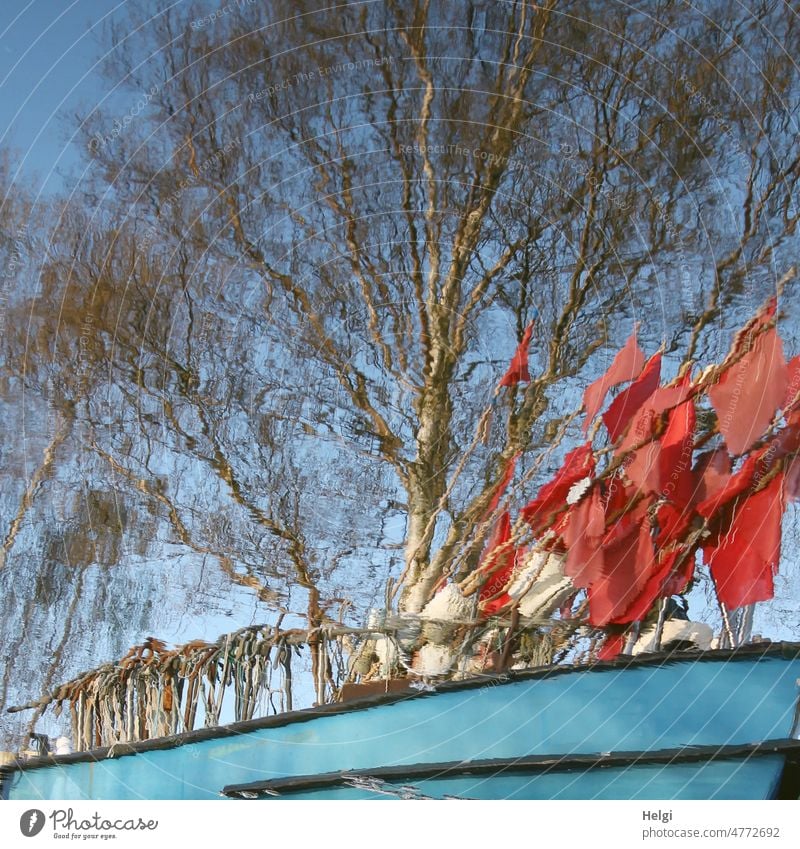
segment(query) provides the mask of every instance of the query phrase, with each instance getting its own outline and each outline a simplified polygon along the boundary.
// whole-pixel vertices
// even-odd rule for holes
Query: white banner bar
[[[142,801],[122,802],[0,802],[0,844],[4,847],[31,847],[61,843],[180,849],[195,845],[201,849],[243,849],[243,844],[231,840],[252,842],[254,847],[349,849],[387,849],[430,846],[441,839],[446,849],[506,845],[579,847],[687,846],[706,847],[731,846],[800,847],[800,809],[797,802],[505,802],[411,801],[400,807],[395,801],[361,802],[258,801],[251,803]]]

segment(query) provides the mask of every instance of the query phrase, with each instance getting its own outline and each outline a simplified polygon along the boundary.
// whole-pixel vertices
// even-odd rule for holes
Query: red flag
[[[595,626],[603,626],[621,618],[637,598],[656,566],[650,528],[646,518],[646,505],[641,505],[631,512],[631,521],[623,526],[625,531],[608,536],[604,547],[602,576],[589,589],[589,622]],[[633,521],[635,517],[638,521],[638,525]]]
[[[530,377],[528,367],[529,347],[532,333],[533,321],[526,328],[521,341],[518,346],[507,371],[499,383],[498,387],[504,387],[513,386],[521,382],[530,382]]]
[[[614,660],[621,653],[624,648],[625,642],[625,634],[609,634],[602,645],[597,654],[597,660],[606,661]]]
[[[653,440],[635,451],[628,457],[624,467],[626,476],[641,493],[653,493],[661,490],[661,443],[657,440]]]
[[[579,588],[587,587],[600,577],[603,562],[602,551],[602,542],[605,531],[605,518],[599,491],[595,488],[590,494],[579,502],[570,510],[566,526],[563,532],[563,538],[567,548],[567,554],[564,572],[566,576],[571,578],[574,585]]]
[[[664,586],[669,575],[674,557],[668,557],[655,564],[656,568],[650,575],[639,593],[632,601],[627,609],[612,620],[614,624],[625,624],[643,620],[658,597],[663,596]]]
[[[631,504],[632,499],[636,498],[635,488],[628,486],[625,495],[629,498],[622,513],[619,506],[612,506],[611,500],[606,508],[606,531],[603,541],[604,546],[614,545],[638,528],[644,519],[651,503],[651,499],[640,499],[635,504]]]
[[[511,537],[511,524],[509,511],[505,509],[496,522],[491,537],[488,542],[478,568],[478,572],[492,572],[505,563],[505,557],[507,552],[512,550],[512,546],[506,545]]]
[[[554,479],[542,487],[537,497],[522,509],[521,515],[524,520],[529,523],[536,534],[540,534],[551,527],[554,521],[561,516],[566,507],[566,498],[572,486],[585,478],[594,475],[595,463],[591,443],[589,442],[568,453]]]
[[[611,479],[602,483],[604,511],[608,520],[616,516],[621,516],[631,502],[636,496],[636,489],[624,481],[619,470]]]
[[[773,580],[780,559],[783,475],[778,473],[764,489],[752,495],[736,507],[729,528],[716,545],[704,547],[704,560],[710,566],[720,600],[731,609],[771,599],[774,593]]]
[[[704,453],[699,456],[694,468],[695,488],[692,499],[694,503],[699,503],[717,493],[721,492],[731,475],[731,461],[727,451],[723,447]]]
[[[746,492],[752,486],[759,462],[761,451],[747,457],[739,471],[732,475],[726,476],[719,475],[716,479],[716,484],[706,490],[704,499],[697,504],[696,509],[699,514],[705,518],[711,518],[722,506]]]
[[[777,330],[773,327],[757,336],[750,351],[723,372],[717,383],[710,387],[707,392],[718,418],[718,428],[723,437],[730,452],[735,455],[742,454],[764,433],[771,421],[776,410],[785,403],[788,384],[788,372],[782,349],[782,344]]]
[[[658,561],[639,594],[625,612],[614,620],[614,623],[623,624],[643,620],[650,610],[657,599],[666,597],[683,592],[694,568],[694,556],[689,554],[680,568],[673,574],[675,564],[682,551],[677,549],[659,556]]]
[[[656,549],[661,551],[681,541],[689,530],[695,513],[690,509],[685,509],[666,502],[657,507],[656,516],[659,530],[656,539]]]
[[[661,354],[657,353],[648,361],[640,375],[633,384],[618,395],[603,415],[603,419],[612,441],[616,442],[625,430],[632,416],[657,389],[660,376]]]
[[[684,590],[694,571],[694,554],[687,554],[681,565],[675,571],[675,566],[679,558],[685,553],[685,547],[681,544],[684,537],[689,530],[694,513],[690,510],[680,509],[669,503],[663,503],[656,511],[659,530],[655,540],[655,549],[658,553],[652,569],[641,590],[624,613],[613,619],[617,624],[643,620],[657,599],[680,593]]]
[[[696,547],[691,553],[687,554],[680,565],[676,568],[671,564],[671,573],[664,585],[662,596],[667,597],[683,593],[694,576]],[[673,565],[682,553],[680,549],[667,555]]]
[[[497,598],[493,598],[504,589],[511,577],[515,562],[516,550],[511,541],[511,524],[509,512],[505,510],[498,520],[479,567],[479,571],[487,572],[488,576],[479,593],[479,601],[482,611],[488,615],[495,613],[511,601],[507,593],[503,593]]]
[[[668,386],[657,388],[644,402],[631,419],[632,425],[621,443],[617,454],[641,444],[654,433],[656,423],[662,414],[677,407],[685,402],[693,390],[687,375],[678,386]]]
[[[681,429],[680,418],[675,415],[677,409],[690,407],[691,411],[684,410],[684,425],[694,427],[694,405],[686,400],[692,390],[688,374],[678,385],[658,388],[647,398],[632,418],[632,423],[616,452],[617,457],[628,454],[624,462],[625,475],[640,491],[648,493],[661,491],[673,473],[670,465],[674,458],[675,439],[684,443],[679,447],[678,454],[688,451],[688,456],[684,461],[684,470],[691,474],[692,441]],[[667,430],[662,439],[654,439],[656,424],[667,411],[671,411]],[[673,479],[669,487],[674,491],[675,483]],[[666,455],[662,458],[662,451],[666,449]],[[669,493],[663,492],[664,497],[669,497]]]
[[[660,487],[662,495],[674,503],[685,506],[691,502],[694,492],[694,477],[692,471],[692,463],[696,417],[694,402],[690,400],[670,411],[667,428],[661,440],[660,471]]]
[[[480,611],[485,616],[491,616],[495,615],[512,603],[513,599],[505,591],[496,598],[487,598],[487,600],[480,603]],[[496,582],[493,578],[490,582],[491,584],[500,583],[499,577]],[[506,584],[510,578],[510,572],[505,582]]]
[[[589,426],[601,408],[607,393],[609,389],[621,383],[633,380],[640,374],[645,362],[644,355],[636,342],[636,331],[634,330],[625,345],[617,354],[608,370],[585,390],[583,398],[583,403],[586,413],[583,429],[584,435],[587,431]]]

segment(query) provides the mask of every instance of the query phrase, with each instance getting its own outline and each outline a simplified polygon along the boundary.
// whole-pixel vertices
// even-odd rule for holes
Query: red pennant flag
[[[657,564],[656,570],[652,573],[644,585],[641,591],[628,608],[621,614],[614,618],[613,624],[625,624],[643,620],[647,615],[657,598],[663,594],[663,588],[671,570],[673,558],[667,558]]]
[[[645,517],[651,501],[646,499],[641,499],[630,507],[631,499],[636,499],[636,489],[629,486],[626,491],[628,498],[624,512],[620,513],[620,507],[611,508],[611,502],[606,508],[606,531],[603,541],[604,546],[616,545],[621,540],[638,529]]]
[[[505,591],[496,598],[490,598],[485,601],[480,603],[480,611],[485,616],[494,616],[512,603],[513,599]],[[505,582],[506,584],[510,578],[510,572]],[[493,578],[490,582],[494,585],[495,581]],[[498,578],[496,583],[500,584],[500,578]]]
[[[656,514],[659,531],[656,537],[656,549],[661,551],[681,542],[690,528],[694,514],[692,510],[676,506],[666,501],[658,507]]]
[[[505,563],[506,552],[512,550],[512,546],[506,546],[511,537],[511,523],[509,511],[505,509],[496,522],[491,537],[488,542],[478,568],[478,572],[492,572]]]
[[[660,377],[661,359],[661,354],[657,353],[648,361],[640,375],[633,384],[618,395],[603,415],[603,419],[612,441],[616,442],[625,430],[632,416],[657,389]]]
[[[617,354],[608,370],[585,390],[583,398],[583,404],[586,414],[583,430],[584,434],[601,408],[607,393],[609,389],[621,383],[633,380],[638,377],[642,370],[645,360],[644,355],[636,342],[636,330],[629,338],[625,345]]]
[[[530,377],[528,367],[529,347],[532,334],[533,321],[526,328],[521,341],[518,346],[507,371],[498,385],[498,387],[507,387],[514,386],[521,382],[530,382]]]
[[[614,621],[619,621],[639,595],[656,566],[655,557],[649,524],[646,519],[646,505],[642,505],[631,512],[631,522],[625,524],[626,532],[607,537],[603,553],[603,574],[589,589],[589,622],[595,626],[604,626]],[[638,525],[633,519],[638,519]]]
[[[537,535],[551,528],[554,520],[560,517],[566,508],[566,499],[572,486],[585,478],[594,475],[595,463],[591,443],[586,443],[567,454],[561,467],[553,480],[543,486],[537,497],[522,509],[521,516],[532,528]]]
[[[735,508],[729,528],[716,545],[704,547],[704,560],[710,567],[720,600],[731,609],[770,599],[774,596],[773,578],[777,571],[780,556],[783,483],[783,474],[778,474],[764,489],[749,497]]]
[[[667,597],[674,595],[679,595],[685,592],[689,583],[694,576],[695,564],[695,552],[694,550],[685,557],[680,565],[676,568],[671,565],[670,574],[665,583],[662,596]],[[678,550],[668,555],[671,564],[675,563],[677,559],[683,552]]]
[[[687,556],[687,560],[673,573],[674,566],[682,551],[675,550],[660,557],[653,571],[638,596],[624,614],[615,619],[613,623],[622,624],[643,620],[653,606],[657,599],[666,597],[683,592],[694,568],[694,555]],[[687,576],[687,567],[690,571]]]
[[[767,429],[777,409],[785,403],[788,386],[788,372],[783,353],[781,340],[773,326],[757,336],[750,351],[723,372],[717,383],[710,387],[707,392],[718,418],[718,428],[723,437],[730,452],[735,455],[743,454]]]
[[[609,480],[602,483],[603,499],[605,513],[607,521],[613,519],[613,517],[622,515],[624,511],[632,500],[636,495],[636,489],[624,481],[620,471],[619,471]]]
[[[658,440],[653,440],[635,451],[628,458],[624,467],[626,475],[639,492],[648,494],[658,492],[661,488],[661,456],[662,446]]]
[[[574,585],[579,588],[586,588],[601,576],[603,562],[602,551],[602,542],[605,531],[605,517],[599,491],[595,488],[591,493],[572,508],[569,514],[566,526],[563,532],[563,538],[567,548],[567,554],[564,572],[566,576],[571,578]]]
[[[511,541],[511,523],[509,511],[504,511],[498,520],[493,535],[487,546],[485,554],[478,570],[489,574],[479,593],[479,601],[482,611],[487,615],[491,615],[507,605],[511,600],[507,593],[501,592],[510,580],[516,559],[516,550]]]
[[[606,638],[603,644],[597,653],[597,659],[603,661],[608,661],[613,660],[621,654],[625,645],[625,634],[609,634]]]
[[[704,499],[697,504],[696,509],[699,514],[705,518],[710,518],[724,505],[746,492],[752,486],[756,474],[761,452],[747,456],[739,471],[732,475],[726,476],[720,475],[716,477],[716,484],[707,488]]]
[[[680,509],[669,503],[663,503],[657,510],[657,519],[659,530],[655,540],[655,549],[658,553],[653,569],[640,592],[623,614],[615,618],[614,622],[621,623],[640,621],[645,617],[657,599],[677,594],[683,591],[693,574],[695,559],[693,554],[687,554],[676,570],[675,566],[679,558],[686,552],[681,542],[689,530],[694,513],[690,510]]]
[[[691,440],[681,433],[675,414],[677,408],[687,406],[686,401],[692,390],[688,374],[679,385],[657,388],[646,400],[631,419],[632,423],[616,452],[617,458],[627,454],[624,463],[625,475],[641,492],[650,493],[661,491],[672,472],[669,468],[673,452],[673,441],[679,439],[688,444],[688,458],[683,465],[691,467]],[[667,431],[661,440],[654,439],[656,424],[667,411],[671,411]],[[691,427],[694,428],[693,405],[689,402],[692,418]],[[668,449],[666,457],[662,458],[662,450]],[[665,491],[664,496],[669,497]]]
[[[693,495],[693,503],[700,503],[723,490],[731,475],[731,461],[727,451],[723,447],[715,450],[703,453],[697,460],[693,473],[695,480],[695,489]]]
[[[661,440],[660,471],[660,489],[663,496],[672,502],[684,506],[690,503],[694,494],[694,478],[692,470],[692,463],[696,417],[694,402],[690,400],[670,411],[667,428]]]
[[[677,407],[685,402],[693,391],[687,375],[679,385],[657,388],[645,401],[632,417],[632,425],[621,443],[617,454],[641,444],[654,433],[655,424],[662,414]]]

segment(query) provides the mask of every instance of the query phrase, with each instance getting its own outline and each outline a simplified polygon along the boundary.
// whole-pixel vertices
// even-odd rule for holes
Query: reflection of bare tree
[[[794,246],[798,152],[789,105],[796,96],[795,23],[777,3],[765,3],[753,17],[720,2],[700,14],[667,0],[652,14],[585,2],[351,4],[331,11],[281,0],[267,7],[255,4],[200,27],[201,4],[184,4],[156,15],[142,3],[143,29],[120,32],[108,73],[154,95],[142,116],[111,137],[112,114],[93,114],[85,125],[94,174],[80,207],[65,208],[46,258],[23,379],[32,392],[49,385],[65,431],[30,481],[3,535],[10,552],[27,513],[60,463],[79,462],[83,474],[115,491],[121,503],[197,556],[211,556],[228,579],[253,589],[268,605],[301,606],[313,629],[334,599],[357,596],[365,606],[377,595],[368,588],[391,571],[392,544],[404,549],[402,609],[418,613],[452,568],[464,579],[477,564],[510,463],[519,455],[516,485],[529,491],[554,462],[595,357],[615,347],[635,318],[648,342],[701,359],[727,345],[711,331],[721,323],[732,328],[786,264],[783,252]],[[509,357],[532,320],[531,383],[493,393]],[[118,507],[109,519],[114,535],[136,539],[133,521],[118,522]],[[395,515],[404,529],[389,536],[382,530]]]

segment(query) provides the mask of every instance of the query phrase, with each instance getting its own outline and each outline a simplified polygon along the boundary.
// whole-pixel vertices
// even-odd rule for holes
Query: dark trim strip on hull
[[[261,798],[340,786],[354,779],[376,779],[387,782],[398,781],[405,782],[466,776],[497,775],[503,773],[557,772],[646,765],[694,763],[782,754],[795,763],[800,762],[800,740],[784,738],[754,744],[721,746],[698,746],[648,751],[605,753],[601,754],[532,756],[509,759],[490,759],[462,762],[425,763],[333,772],[315,775],[295,776],[227,786],[222,789],[221,794],[231,798],[248,799]]]
[[[65,755],[31,758],[0,766],[0,785],[4,784],[4,779],[16,771],[89,762],[101,762],[108,758],[115,758],[150,751],[164,750],[214,739],[236,736],[257,730],[310,721],[318,717],[343,714],[406,700],[433,697],[441,693],[474,689],[490,685],[549,678],[575,673],[589,674],[636,667],[663,666],[681,662],[705,663],[755,660],[765,657],[780,657],[791,659],[800,657],[800,642],[772,642],[751,644],[740,648],[723,650],[666,652],[623,657],[612,661],[602,661],[582,666],[550,666],[495,675],[477,675],[461,681],[449,681],[437,684],[433,690],[418,690],[411,687],[406,691],[371,696],[345,703],[338,702],[216,727],[199,729],[171,736],[130,743],[118,743],[112,746]]]

